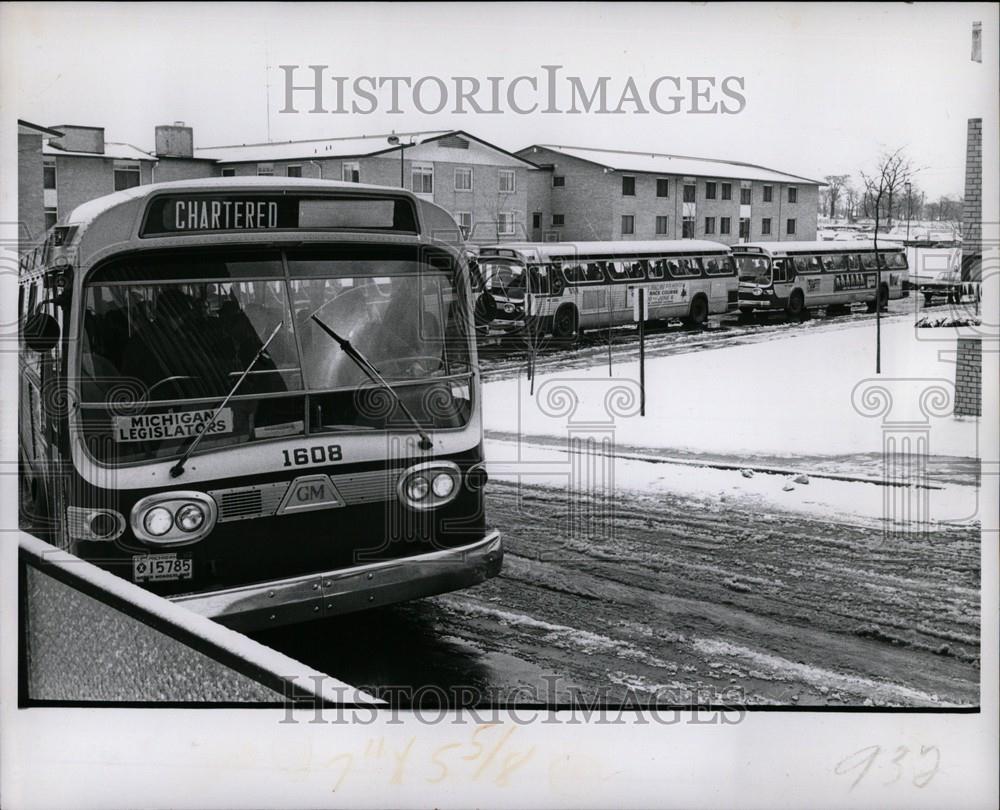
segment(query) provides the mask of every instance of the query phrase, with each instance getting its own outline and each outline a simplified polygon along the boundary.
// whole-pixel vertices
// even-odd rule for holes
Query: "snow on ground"
[[[612,431],[615,444],[690,452],[735,455],[807,456],[882,453],[885,419],[929,427],[928,454],[977,458],[978,421],[953,418],[950,403],[941,408],[933,393],[920,397],[935,386],[953,390],[955,338],[937,330],[930,340],[923,329],[919,339],[908,321],[882,324],[883,357],[881,378],[874,374],[875,325],[871,320],[854,327],[819,333],[784,334],[777,340],[646,359],[647,417],[639,418],[637,398],[639,373],[637,361],[616,365],[611,379],[605,366],[540,375],[535,382],[535,397],[530,396],[525,377],[486,384],[484,414],[486,430],[526,435],[565,437],[570,429],[599,425]],[[884,389],[893,402],[884,417],[878,409],[886,401],[877,389]],[[609,393],[615,387],[630,393],[618,398]]]
[[[484,415],[491,476],[577,491],[598,488],[653,497],[660,493],[745,502],[748,509],[798,511],[838,521],[879,522],[887,515],[922,515],[931,523],[968,523],[979,515],[979,487],[929,479],[933,489],[904,488],[811,476],[808,484],[794,483],[788,474],[762,472],[760,458],[777,457],[805,473],[829,470],[828,457],[840,476],[882,480],[885,470],[872,476],[872,458],[882,457],[884,436],[927,443],[927,455],[977,458],[978,420],[959,420],[952,416],[955,337],[938,332],[934,340],[918,339],[910,322],[883,324],[883,375],[873,375],[875,324],[868,322],[855,327],[813,334],[783,334],[780,339],[649,359],[646,365],[647,417],[637,415],[638,363],[621,363],[609,379],[606,365],[539,375],[532,398],[524,377],[486,384]],[[608,459],[617,446],[652,450],[657,454],[710,454],[758,469],[751,477],[735,470],[702,466],[697,459],[662,464],[633,458]],[[591,438],[597,443],[570,453],[570,440]],[[915,522],[904,527],[915,531],[926,527]],[[948,392],[939,400],[933,389]]]
[[[586,464],[574,463],[573,454],[561,449],[487,438],[486,449],[489,476],[498,480],[567,489],[567,498],[578,498],[580,490],[653,497],[665,493],[707,500],[708,508],[728,502],[742,502],[755,512],[782,511],[800,512],[838,522],[862,525],[880,524],[886,514],[912,514],[918,498],[926,494],[928,523],[965,523],[978,517],[978,489],[969,486],[941,485],[941,489],[919,490],[885,487],[877,484],[809,477],[809,484],[798,484],[788,475],[757,473],[748,479],[738,471],[669,463],[659,463],[619,458],[608,458],[608,473],[603,473],[605,459],[589,459]],[[931,528],[913,523],[898,528],[917,531]],[[909,503],[908,511],[899,507]]]

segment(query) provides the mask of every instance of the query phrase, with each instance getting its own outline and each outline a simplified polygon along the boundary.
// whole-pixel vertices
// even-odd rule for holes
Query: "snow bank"
[[[568,498],[578,498],[580,490],[611,492],[616,499],[625,495],[654,498],[666,494],[702,500],[708,509],[738,506],[758,514],[774,512],[795,512],[838,522],[864,526],[885,526],[886,515],[911,513],[894,506],[902,502],[915,503],[920,493],[870,483],[810,477],[808,485],[796,483],[791,475],[760,473],[745,478],[739,470],[726,470],[672,463],[659,463],[611,457],[606,460],[591,458],[582,463],[566,450],[509,441],[487,439],[485,449],[491,479],[526,485],[566,489]],[[894,524],[901,531],[922,531],[940,523],[963,524],[977,520],[980,512],[979,492],[974,486],[942,485],[935,489],[919,491],[927,497],[926,524]]]

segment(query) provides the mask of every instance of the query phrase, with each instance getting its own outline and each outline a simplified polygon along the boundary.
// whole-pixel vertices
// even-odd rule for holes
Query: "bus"
[[[480,248],[478,269],[481,291],[475,303],[477,322],[491,333],[509,334],[530,327],[538,334],[549,334],[562,339],[576,338],[583,330],[607,328],[634,322],[634,294],[640,287],[646,290],[649,320],[680,319],[693,328],[704,325],[710,314],[724,313],[737,305],[738,276],[730,250],[725,244],[696,240],[534,243],[508,243]]]
[[[448,212],[401,189],[304,179],[226,178],[143,185],[85,203],[51,230],[44,245],[23,258],[20,276],[20,394],[19,465],[24,530],[199,613],[239,629],[278,625],[354,611],[471,586],[498,574],[504,557],[501,536],[486,526],[480,384],[472,318],[472,292],[457,227]]]
[[[873,241],[817,241],[813,242],[768,242],[744,243],[734,246],[733,253],[739,269],[739,286],[738,305],[741,315],[748,316],[756,313],[783,312],[792,317],[803,317],[814,307],[825,307],[828,312],[843,310],[853,303],[864,302],[872,313],[877,306],[884,308],[889,300],[908,296],[907,276],[908,266],[904,247],[894,244],[876,249]]]

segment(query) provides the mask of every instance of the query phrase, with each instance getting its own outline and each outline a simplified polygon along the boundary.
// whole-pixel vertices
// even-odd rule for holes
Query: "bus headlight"
[[[166,534],[173,526],[173,516],[169,510],[163,507],[156,507],[147,512],[143,520],[143,524],[147,532],[155,537],[160,537]]]
[[[207,494],[194,491],[174,491],[155,494],[139,500],[131,510],[130,525],[136,538],[149,544],[164,546],[186,545],[198,541],[207,535],[214,527],[218,514],[218,509],[214,500]]]
[[[455,481],[450,473],[444,472],[436,475],[433,480],[432,485],[432,490],[434,495],[439,498],[449,498],[455,487]]]
[[[397,487],[397,492],[403,504],[414,510],[425,511],[442,506],[454,499],[457,494],[461,473],[457,465],[447,461],[436,461],[417,465],[408,469],[400,477]]]
[[[421,475],[415,475],[407,481],[406,490],[406,497],[412,501],[422,501],[427,495],[430,489],[427,479]]]
[[[176,514],[176,521],[178,526],[184,531],[189,533],[197,531],[203,524],[205,520],[205,513],[201,506],[192,502],[181,507]]]

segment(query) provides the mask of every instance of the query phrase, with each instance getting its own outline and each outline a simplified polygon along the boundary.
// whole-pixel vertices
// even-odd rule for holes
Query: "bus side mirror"
[[[36,312],[25,320],[22,332],[25,343],[31,350],[41,354],[49,353],[58,343],[60,336],[60,329],[58,323],[51,315],[41,312]]]

